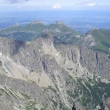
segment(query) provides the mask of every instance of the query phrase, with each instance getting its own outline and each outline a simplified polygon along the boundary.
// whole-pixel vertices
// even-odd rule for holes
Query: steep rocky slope
[[[3,110],[61,110],[72,110],[73,102],[78,110],[92,110],[94,109],[98,110],[100,103],[107,98],[110,97],[109,90],[110,92],[110,75],[109,71],[110,65],[110,60],[105,53],[100,52],[91,50],[84,46],[80,47],[66,44],[56,37],[51,34],[42,34],[41,36],[33,41],[24,42],[1,37],[0,40],[0,108]],[[106,107],[108,110],[109,106],[109,103]],[[110,101],[104,101],[107,103]]]

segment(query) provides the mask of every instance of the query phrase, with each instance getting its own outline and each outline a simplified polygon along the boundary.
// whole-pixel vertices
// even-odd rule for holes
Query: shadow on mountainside
[[[11,43],[10,48],[11,46],[12,53],[10,54],[14,55],[17,54],[20,48],[20,47],[24,47],[25,46],[25,42],[21,41],[13,40]]]
[[[76,110],[75,104],[74,106],[73,104],[72,110]]]
[[[105,107],[104,103],[102,102],[100,105],[100,109],[97,110],[106,110]],[[72,110],[77,110],[75,106],[76,105],[73,105]],[[78,108],[78,110],[79,110],[79,109]],[[107,110],[108,110],[108,109],[107,108]]]

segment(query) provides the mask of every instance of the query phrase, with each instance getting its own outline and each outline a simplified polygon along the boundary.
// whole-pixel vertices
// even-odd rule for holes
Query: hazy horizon
[[[15,11],[13,10],[29,10],[27,11],[32,10],[110,10],[110,1],[108,0],[100,0],[102,1],[98,0],[73,0],[75,1],[71,0],[66,1],[60,0],[55,0],[57,1],[51,0],[40,0],[42,1],[36,0],[0,0],[0,6],[2,11],[4,10],[8,11],[9,10]]]
[[[102,11],[84,10],[71,11],[65,10],[48,10],[40,11],[42,10],[32,11],[18,11],[14,10],[12,11],[4,12],[0,11],[0,24],[1,24],[0,28],[5,28],[13,25],[14,24],[25,25],[31,22],[36,20],[40,20],[42,22],[46,25],[52,24],[56,22],[54,21],[60,21],[64,23],[64,24],[81,33],[84,33],[92,29],[93,28],[99,28],[110,29],[110,12],[108,11]]]

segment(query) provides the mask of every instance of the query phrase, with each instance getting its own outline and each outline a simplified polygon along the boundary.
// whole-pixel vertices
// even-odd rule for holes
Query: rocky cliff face
[[[95,52],[85,47],[80,47],[72,45],[68,45],[59,40],[58,38],[54,37],[50,34],[44,34],[34,41],[28,42],[17,41],[10,39],[4,38],[0,38],[0,108],[7,110],[16,110],[14,109],[21,110],[71,110],[74,102],[77,110],[83,110],[96,109],[100,108],[99,105],[104,98],[110,97],[109,90],[110,90],[109,85],[110,75],[109,71],[110,65],[110,59],[104,54],[100,52]]]
[[[110,80],[110,72],[109,74],[110,70],[110,66],[109,63],[110,65],[110,60],[106,54],[96,51],[91,50],[86,47],[80,47],[80,61],[83,67],[85,67],[92,73],[94,73],[94,75],[97,75],[102,77],[108,80]]]

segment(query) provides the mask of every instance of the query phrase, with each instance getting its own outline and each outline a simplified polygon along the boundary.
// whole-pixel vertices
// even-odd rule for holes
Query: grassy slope
[[[52,29],[52,30],[57,28],[62,32],[68,32],[68,31],[74,34],[75,35],[79,35],[79,33],[74,30],[70,28],[65,25],[61,24],[63,25],[54,24],[50,24],[48,27],[48,29]]]
[[[94,47],[94,49],[105,52],[106,53],[110,53],[109,51],[110,45],[110,30],[98,29],[94,29],[91,33],[91,34],[94,38],[96,43],[97,43],[97,46]]]
[[[40,33],[41,35],[42,30],[44,30],[46,26],[42,24],[29,24],[25,26],[15,26],[7,28],[6,29],[0,30],[0,36],[5,37],[10,37],[15,39],[20,40],[26,41],[34,39],[36,36],[37,38]]]
[[[42,24],[28,24],[25,26],[14,26],[10,27],[0,30],[0,33],[7,33],[5,32],[9,33],[7,32],[18,31],[29,31],[36,32],[37,29],[39,32],[43,30],[46,26]]]
[[[110,97],[109,90],[110,92],[110,83],[107,83],[109,84],[100,81],[100,78],[99,81],[96,81],[96,79],[92,79],[94,80],[88,78],[88,82],[86,79],[80,78],[79,78],[77,83],[78,89],[75,89],[73,94],[70,90],[68,94],[70,97],[77,98],[78,103],[79,102],[84,106],[85,106],[87,110],[89,110],[95,108],[97,108],[95,107],[99,104],[100,105],[102,101],[102,97],[104,96],[104,98]],[[84,83],[84,84],[82,83],[83,81]],[[104,95],[105,94],[107,95]]]
[[[48,26],[46,26],[42,24],[38,23],[40,24],[30,24],[32,23],[28,24],[25,26],[15,26],[0,30],[0,36],[6,37],[10,37],[18,40],[25,40],[25,41],[29,40],[33,40],[33,39],[38,37],[43,31],[48,29],[49,30],[53,31],[53,30],[58,29],[62,32],[58,33],[60,32],[53,32],[53,35],[57,36],[58,38],[59,36],[59,39],[67,43],[69,43],[73,42],[76,37],[74,36],[79,35],[76,31],[64,25],[52,24]]]
[[[47,28],[52,30],[57,29],[58,29],[62,32],[55,32],[54,35],[58,37],[61,41],[68,43],[74,43],[77,38],[75,36],[79,35],[79,33],[72,29],[68,27],[63,24],[62,25],[56,24],[50,24]]]

